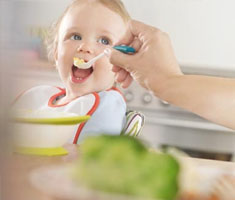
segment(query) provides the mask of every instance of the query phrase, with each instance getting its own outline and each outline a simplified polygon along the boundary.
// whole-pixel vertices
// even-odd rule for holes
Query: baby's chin
[[[71,93],[71,96],[76,97],[84,96],[92,93],[96,92],[94,89],[85,87],[83,86],[78,86],[80,87],[76,86],[78,87],[73,87],[70,93]]]
[[[114,87],[116,87],[116,83],[115,82],[114,77],[113,77],[108,80],[104,80],[106,81],[102,83],[103,80],[101,81],[92,82],[92,81],[88,79],[87,81],[81,84],[74,83],[74,82],[70,80],[69,84],[65,84],[66,90],[68,93],[69,91],[69,96],[77,97],[87,95],[93,93],[97,93],[108,90]],[[95,77],[89,77],[93,79]]]

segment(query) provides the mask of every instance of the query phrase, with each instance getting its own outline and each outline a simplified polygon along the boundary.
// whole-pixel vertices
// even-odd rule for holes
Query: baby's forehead
[[[65,13],[63,18],[68,17],[68,16],[72,17],[75,15],[83,14],[87,14],[88,12],[87,18],[92,17],[94,12],[97,13],[96,18],[97,19],[101,18],[105,21],[104,22],[109,19],[110,15],[111,17],[116,16],[116,20],[117,18],[121,19],[125,24],[128,21],[126,17],[115,9],[114,7],[106,5],[96,0],[94,1],[88,1],[91,3],[87,3],[86,1],[80,1],[73,6],[68,8],[66,13]],[[85,18],[84,20],[86,20]]]
[[[80,29],[89,28],[100,29],[104,30],[108,32],[112,32],[116,31],[118,32],[126,26],[127,24],[121,16],[108,8],[104,7],[103,5],[96,7],[91,7],[87,4],[83,4],[81,7],[79,3],[78,5],[68,10],[67,12],[64,16],[62,20],[60,25],[60,29],[71,29],[71,27],[79,27]]]

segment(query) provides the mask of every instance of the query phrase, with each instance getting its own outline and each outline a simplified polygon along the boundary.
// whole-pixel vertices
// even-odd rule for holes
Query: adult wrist
[[[166,101],[170,101],[170,100],[177,89],[177,85],[178,86],[180,81],[183,76],[183,74],[173,74],[175,75],[160,77],[155,77],[149,79],[146,84],[148,90],[156,96],[161,99]]]

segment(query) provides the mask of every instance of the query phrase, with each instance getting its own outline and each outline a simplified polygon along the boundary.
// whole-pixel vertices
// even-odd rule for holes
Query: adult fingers
[[[136,54],[125,54],[121,52],[114,49],[112,49],[111,52],[110,56],[109,54],[110,62],[115,66],[116,66],[126,69],[128,71],[132,70],[131,69],[131,67],[130,67],[132,62],[133,62],[135,55]]]
[[[128,88],[131,84],[133,80],[132,76],[129,74],[128,75],[125,80],[121,83],[121,87],[125,89],[126,88]]]
[[[147,29],[149,29],[150,26],[147,25],[141,22],[134,20],[130,20],[127,27],[126,33],[124,35],[115,45],[123,45],[121,44],[130,45],[133,41],[134,39],[139,37],[139,33],[140,34]]]
[[[123,69],[119,71],[116,75],[116,81],[119,83],[123,82],[126,78],[128,75],[129,73],[125,70]]]
[[[121,68],[117,66],[113,66],[112,69],[112,71],[116,73],[120,71],[122,68]]]
[[[127,29],[125,33],[121,39],[116,43],[114,44],[117,45],[121,45],[125,44],[126,45],[130,45],[130,43],[134,40],[135,36],[132,34],[131,27],[132,20],[130,20],[127,26]]]
[[[134,38],[133,42],[129,45],[134,48],[136,51],[137,52],[138,52],[142,45],[142,43],[137,37],[135,38]]]

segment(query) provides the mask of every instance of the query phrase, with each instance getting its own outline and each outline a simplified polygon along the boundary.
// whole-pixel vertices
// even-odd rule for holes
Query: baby
[[[112,66],[109,62],[107,57],[105,56],[96,61],[89,69],[80,69],[74,65],[74,57],[87,62],[104,51],[108,47],[112,47],[124,34],[126,30],[127,24],[130,18],[121,1],[119,0],[74,0],[67,8],[52,29],[48,43],[48,50],[49,57],[55,64],[65,88],[54,87],[50,86],[38,86],[31,89],[22,94],[16,101],[13,106],[14,109],[47,110],[52,110],[62,112],[71,112],[80,115],[92,115],[91,119],[85,123],[81,123],[74,131],[74,136],[70,141],[76,144],[81,141],[85,137],[92,135],[103,134],[120,134],[126,121],[125,112],[126,114],[126,105],[122,94],[113,86],[115,81],[114,73],[112,71]]]

